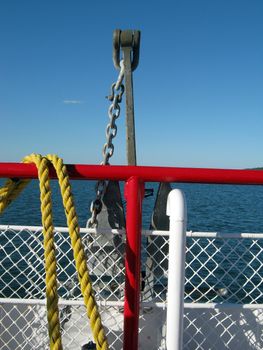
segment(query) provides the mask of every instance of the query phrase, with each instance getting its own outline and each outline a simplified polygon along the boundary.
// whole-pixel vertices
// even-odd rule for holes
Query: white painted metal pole
[[[184,195],[182,191],[175,189],[170,192],[167,203],[167,214],[170,218],[170,234],[169,253],[168,276],[167,310],[167,329],[166,344],[167,350],[181,350],[183,345],[183,325],[184,303],[184,290],[185,268],[186,233],[186,205]]]

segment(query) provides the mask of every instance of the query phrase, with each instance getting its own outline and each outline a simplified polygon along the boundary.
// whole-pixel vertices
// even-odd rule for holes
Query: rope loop
[[[95,298],[91,280],[88,272],[87,261],[79,230],[77,215],[75,210],[72,192],[66,167],[63,163],[63,160],[56,155],[47,155],[45,158],[38,154],[31,154],[23,159],[23,163],[34,163],[38,170],[42,219],[44,242],[44,249],[46,280],[47,315],[48,325],[48,330],[51,350],[62,350],[61,331],[59,317],[56,264],[53,218],[49,173],[49,167],[52,165],[55,169],[58,179],[71,242],[72,249],[81,290],[83,296],[86,309],[97,350],[108,350],[108,344]],[[9,179],[0,190],[0,214],[4,211],[7,206],[16,198],[31,180]]]

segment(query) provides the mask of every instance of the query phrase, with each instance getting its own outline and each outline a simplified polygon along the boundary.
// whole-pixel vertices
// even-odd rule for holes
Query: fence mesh
[[[238,304],[263,304],[263,285],[261,277],[263,273],[263,238],[253,236],[245,238],[230,238],[232,236],[208,237],[191,234],[187,239],[186,260],[184,333],[184,349],[237,349],[237,344],[243,348],[259,349],[263,348],[263,316],[261,306],[256,309],[244,309]],[[13,349],[48,349],[48,343],[45,303],[45,282],[42,228],[34,229],[27,228],[15,229],[9,228],[0,229],[0,324],[0,348],[4,350]],[[125,237],[118,234],[90,234],[86,232],[81,234],[85,243],[89,269],[104,324],[111,349],[121,350],[123,335],[123,309],[125,276],[124,267],[124,259]],[[169,240],[168,236],[151,235],[143,238],[142,243],[141,296],[142,301],[139,330],[140,334],[139,339],[141,349],[165,349],[166,305],[168,254]],[[92,339],[86,314],[77,280],[68,233],[58,228],[55,233],[58,266],[59,294],[61,302],[60,313],[64,349],[76,350]],[[236,305],[236,310],[204,307],[199,303],[215,303],[219,305]]]

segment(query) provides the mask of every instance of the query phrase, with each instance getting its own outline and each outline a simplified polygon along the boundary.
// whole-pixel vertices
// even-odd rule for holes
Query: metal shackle
[[[120,52],[121,48],[130,48],[132,55],[132,56],[131,68],[133,72],[137,67],[139,62],[140,36],[140,31],[138,30],[124,30],[124,31],[117,29],[118,30],[114,30],[113,37],[113,62],[116,69],[120,69]]]

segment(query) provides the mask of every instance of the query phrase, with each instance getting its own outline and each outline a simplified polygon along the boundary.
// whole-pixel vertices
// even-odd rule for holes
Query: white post
[[[174,189],[169,194],[167,204],[167,214],[170,218],[170,234],[169,253],[168,276],[167,308],[167,329],[166,342],[167,350],[181,350],[183,345],[183,326],[184,304],[184,290],[185,268],[186,233],[186,212],[187,212],[185,199],[182,190]]]

